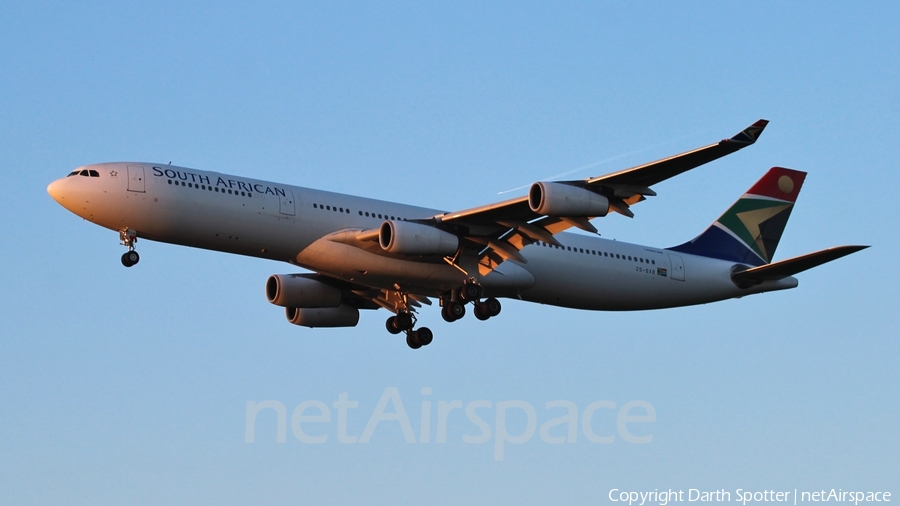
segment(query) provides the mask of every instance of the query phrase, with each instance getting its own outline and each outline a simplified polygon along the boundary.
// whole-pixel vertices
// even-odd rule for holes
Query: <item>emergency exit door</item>
[[[145,192],[145,183],[144,166],[127,166],[128,178],[128,191],[137,192]]]
[[[685,272],[683,260],[681,256],[674,254],[670,253],[668,254],[670,261],[671,267],[670,274],[670,278],[675,280],[685,281]]]
[[[292,191],[288,189],[284,189],[284,195],[280,195],[280,213],[286,215],[295,215],[295,210],[294,197]]]

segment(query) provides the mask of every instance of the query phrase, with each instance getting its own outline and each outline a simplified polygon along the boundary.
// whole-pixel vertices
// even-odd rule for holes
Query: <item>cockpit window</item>
[[[79,169],[81,170],[75,170],[68,174],[67,177],[77,176],[92,177],[100,177],[98,170]]]

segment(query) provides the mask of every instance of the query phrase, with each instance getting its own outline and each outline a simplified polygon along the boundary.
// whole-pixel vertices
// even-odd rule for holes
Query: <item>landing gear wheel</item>
[[[417,333],[410,331],[407,335],[406,341],[408,346],[413,349],[419,349],[422,345],[418,338]]]
[[[465,303],[476,301],[479,299],[482,294],[483,290],[481,286],[474,283],[467,283],[459,289],[459,298]]]
[[[407,312],[400,312],[394,317],[395,321],[395,326],[401,331],[409,330],[413,328],[414,322],[411,314]]]
[[[430,344],[433,340],[433,333],[428,327],[422,327],[414,332],[418,341],[422,346],[426,346]]]
[[[465,316],[466,310],[464,305],[457,302],[451,302],[446,305],[442,311],[442,315],[446,322],[453,322],[460,319]]]
[[[391,315],[386,321],[386,329],[392,334],[399,334],[402,330],[397,327],[396,322],[396,317]]]
[[[441,308],[441,315],[444,320],[449,323],[455,321],[453,317],[449,312],[449,310],[450,304],[448,303]]]
[[[491,317],[497,316],[501,311],[502,307],[500,301],[494,297],[490,297],[483,302],[483,306],[488,316]]]
[[[476,318],[483,321],[499,314],[501,310],[500,302],[495,298],[491,297],[482,302],[476,302],[474,306],[475,307],[474,312]]]
[[[121,260],[122,264],[126,267],[130,267],[138,263],[140,258],[138,252],[131,250],[133,251],[129,251],[122,255]]]
[[[119,230],[121,244],[127,248],[127,252],[121,257],[122,264],[126,267],[130,267],[138,263],[140,258],[138,254],[135,250],[135,244],[138,238],[135,230],[128,228]]]

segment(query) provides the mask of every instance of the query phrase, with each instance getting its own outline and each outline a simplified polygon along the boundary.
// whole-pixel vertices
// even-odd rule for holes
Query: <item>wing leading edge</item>
[[[435,225],[454,233],[478,251],[480,274],[485,275],[509,258],[524,262],[518,251],[536,241],[556,243],[552,236],[573,226],[591,232],[598,232],[588,221],[597,216],[549,216],[540,214],[531,209],[528,195],[470,209],[438,215],[433,218]],[[633,218],[630,206],[657,194],[649,187],[665,180],[754,144],[768,123],[765,119],[760,119],[731,138],[670,157],[603,176],[573,181],[560,181],[554,183],[578,187],[605,197],[609,202],[609,210]]]

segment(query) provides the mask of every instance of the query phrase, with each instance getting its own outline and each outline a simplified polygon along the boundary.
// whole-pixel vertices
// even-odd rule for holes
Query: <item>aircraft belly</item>
[[[469,277],[460,270],[449,265],[439,258],[429,257],[405,258],[388,256],[343,243],[320,239],[299,253],[295,259],[297,264],[309,269],[363,285],[391,289],[396,284],[415,293],[430,293],[436,295],[459,287]],[[483,284],[486,296],[511,296],[534,284],[534,278],[528,271],[513,263],[507,263],[484,278],[478,277],[474,262],[469,271],[475,274]]]
[[[395,283],[406,289],[423,289],[440,292],[460,285],[465,279],[463,273],[444,263],[417,261],[389,257],[367,251],[358,247],[324,239],[320,239],[301,251],[295,258],[297,264],[309,269],[339,277],[344,280],[365,285],[391,289]]]

